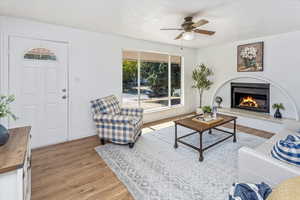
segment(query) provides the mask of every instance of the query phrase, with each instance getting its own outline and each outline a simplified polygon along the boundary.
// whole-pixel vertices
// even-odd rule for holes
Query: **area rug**
[[[204,152],[204,162],[199,162],[199,156],[198,152],[179,143],[179,148],[173,149],[174,141],[174,127],[170,127],[149,133],[143,134],[135,145],[133,149],[129,149],[128,145],[124,146],[121,145],[107,144],[103,146],[96,147],[97,152],[129,190],[133,197],[137,200],[223,200],[228,199],[228,194],[230,187],[238,178],[238,149],[243,146],[254,147],[265,141],[265,139],[255,136],[238,132],[238,143],[233,143],[230,139]],[[215,130],[212,135],[204,134],[203,140],[204,146],[212,143],[229,135]],[[194,145],[199,145],[199,135],[194,135],[186,138],[186,141]],[[178,127],[178,135],[186,134],[193,131],[183,127]]]

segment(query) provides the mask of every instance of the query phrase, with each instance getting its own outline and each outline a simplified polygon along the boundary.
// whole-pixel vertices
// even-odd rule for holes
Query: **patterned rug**
[[[238,173],[237,159],[238,153],[238,149],[243,146],[254,147],[262,143],[266,139],[243,133],[238,133],[238,143],[233,143],[230,139],[204,152],[204,162],[198,162],[199,156],[198,152],[179,143],[179,148],[173,149],[174,141],[174,127],[170,127],[150,133],[143,134],[135,145],[134,149],[129,149],[128,145],[125,146],[121,145],[107,144],[103,146],[96,147],[96,151],[126,186],[136,200],[223,200],[228,199],[228,192],[233,182],[237,181]],[[213,131],[213,134],[204,134],[203,138],[204,146],[229,135],[218,131]],[[186,141],[194,145],[199,145],[199,135],[194,135],[186,138]],[[182,127],[178,127],[178,136],[188,133],[193,131]]]

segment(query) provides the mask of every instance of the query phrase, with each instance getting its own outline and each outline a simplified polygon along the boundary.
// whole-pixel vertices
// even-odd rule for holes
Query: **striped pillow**
[[[281,140],[277,142],[276,143],[271,151],[272,156],[277,159],[282,161],[287,162],[291,164],[299,166],[300,164],[300,136],[296,135],[288,135],[286,139],[285,140]]]
[[[262,182],[261,184],[240,183],[234,183],[229,193],[229,200],[263,200],[267,199],[267,198],[272,191],[272,189],[266,184]]]

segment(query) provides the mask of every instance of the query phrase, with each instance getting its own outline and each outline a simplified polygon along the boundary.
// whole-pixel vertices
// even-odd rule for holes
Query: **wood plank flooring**
[[[97,136],[87,138],[51,146],[35,150],[33,150],[32,155],[32,200],[132,200],[133,198],[124,186],[105,163],[98,155],[94,149],[95,147],[101,145]]]
[[[33,150],[32,155],[32,200],[132,200],[133,198],[124,185],[120,182],[116,176],[99,156],[94,149],[95,147],[101,145],[97,136],[94,136],[82,139]],[[173,120],[188,116],[186,115],[175,117],[145,124],[143,131],[145,135],[148,132],[152,131],[173,125]],[[271,137],[272,133],[249,128],[248,127],[238,126],[239,130],[247,133],[256,135],[267,138]]]

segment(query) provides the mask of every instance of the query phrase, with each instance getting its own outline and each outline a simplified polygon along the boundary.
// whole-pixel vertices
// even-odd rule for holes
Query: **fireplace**
[[[258,112],[262,112],[269,113],[270,109],[270,84],[258,83],[231,83],[231,107],[234,108],[249,110]]]

